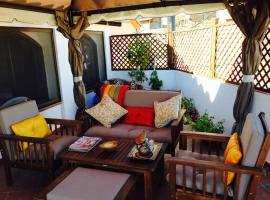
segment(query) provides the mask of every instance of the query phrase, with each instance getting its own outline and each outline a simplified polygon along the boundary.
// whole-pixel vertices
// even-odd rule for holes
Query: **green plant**
[[[132,66],[137,68],[142,69],[148,68],[151,62],[151,47],[150,42],[146,42],[141,40],[141,39],[137,37],[129,44],[128,45],[128,50],[127,55],[126,55],[129,62]]]
[[[192,98],[183,97],[182,100],[181,108],[186,109],[186,112],[184,116],[184,124],[189,125],[187,124],[192,125],[196,120],[197,122],[197,120],[199,116],[199,114],[195,106],[194,101]]]
[[[143,83],[145,81],[149,80],[148,79],[146,76],[145,72],[143,70],[137,69],[138,70],[133,70],[129,72],[128,73],[131,78],[131,82],[138,83],[136,82]]]
[[[155,70],[151,73],[150,80],[149,84],[153,90],[160,90],[160,89],[163,85],[163,81],[159,79],[158,74],[156,70]]]
[[[220,121],[215,124],[213,121],[214,117],[211,117],[206,113],[201,116],[200,116],[196,122],[192,124],[192,128],[196,131],[204,132],[217,133],[223,133],[224,131],[224,124],[223,126],[224,121]]]

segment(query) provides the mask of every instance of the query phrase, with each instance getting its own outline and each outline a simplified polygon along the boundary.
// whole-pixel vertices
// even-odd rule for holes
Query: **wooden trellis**
[[[210,64],[211,56],[211,38],[212,32],[211,28],[202,28],[204,29],[189,30],[177,32],[173,32],[173,38],[174,60],[174,65],[176,69],[187,72],[206,76],[210,77],[212,76],[212,72],[210,67],[211,63]]]
[[[241,70],[242,66],[241,59],[241,52],[242,44],[244,37],[240,30],[239,29],[236,25],[231,23],[232,24],[219,25],[215,28],[217,28],[216,47],[216,63],[215,74],[216,78],[238,84],[242,77]]]
[[[241,59],[241,50],[244,37],[240,30],[234,23],[230,22],[230,23],[218,25],[214,25],[210,27],[174,32],[171,34],[147,34],[125,35],[116,35],[110,37],[111,45],[112,70],[128,70],[132,68],[130,65],[126,56],[128,49],[128,44],[138,37],[142,40],[151,44],[151,62],[149,67],[153,68],[155,65],[157,69],[169,69],[169,58],[173,57],[173,68],[182,71],[199,75],[221,79],[230,83],[240,85],[243,76],[242,69],[243,65]],[[270,27],[262,43],[262,51],[263,55],[261,63],[255,75],[255,89],[261,91],[270,93]]]
[[[110,37],[111,53],[112,66],[112,70],[128,70],[134,67],[135,66],[131,66],[127,58],[128,46],[131,43],[137,38],[144,42],[148,42],[150,43],[151,51],[151,57],[149,67],[151,70],[154,66],[158,69],[168,69],[168,34],[134,34],[132,35],[115,35]]]
[[[242,67],[243,67],[241,51],[242,47],[242,43],[244,39],[244,36],[239,29],[235,24],[229,24],[217,26],[216,59],[216,77],[223,80],[227,81],[227,82],[239,85],[241,82],[243,74],[242,71]],[[263,56],[259,67],[255,75],[255,80],[254,82],[256,90],[265,92],[270,93],[270,27],[262,43],[262,50]]]

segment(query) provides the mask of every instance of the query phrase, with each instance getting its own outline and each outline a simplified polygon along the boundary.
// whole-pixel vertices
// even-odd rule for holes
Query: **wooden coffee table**
[[[153,186],[161,182],[164,175],[164,155],[167,145],[168,144],[163,144],[159,153],[157,157],[154,161],[144,160],[139,160],[126,157],[134,145],[134,140],[124,139],[117,139],[119,145],[117,150],[112,152],[107,152],[103,150],[97,146],[88,153],[73,152],[66,150],[60,153],[60,157],[66,164],[70,163],[92,167],[113,170],[126,172],[143,174],[144,180],[144,192],[145,200],[151,200],[153,197]],[[102,142],[110,140],[109,138],[103,138]]]

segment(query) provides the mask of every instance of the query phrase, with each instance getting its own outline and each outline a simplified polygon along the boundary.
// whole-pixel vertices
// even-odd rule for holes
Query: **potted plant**
[[[151,46],[149,42],[142,41],[140,38],[135,38],[135,40],[131,42],[128,46],[127,58],[132,67],[132,71],[128,73],[131,78],[131,81],[136,83],[137,84],[144,84],[142,83],[148,80],[148,79],[145,74],[146,73],[142,70],[149,68],[149,66],[151,62]]]
[[[159,79],[158,74],[156,70],[155,70],[151,73],[150,80],[149,84],[153,90],[160,90],[160,89],[163,85],[163,81]]]
[[[183,119],[184,123],[184,125],[183,129],[186,130],[192,130],[192,126],[196,121],[199,117],[199,114],[195,106],[194,101],[192,98],[188,98],[184,97],[182,100],[182,108],[187,110],[186,111],[186,112]]]
[[[223,126],[224,120],[216,123],[213,122],[214,117],[210,116],[206,113],[205,113],[197,119],[195,123],[192,124],[192,128],[196,131],[202,132],[217,133],[224,133],[224,124]]]

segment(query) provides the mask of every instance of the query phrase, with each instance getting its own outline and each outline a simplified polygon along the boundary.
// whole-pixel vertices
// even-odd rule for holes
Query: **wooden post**
[[[172,26],[170,25],[168,25],[168,48],[167,46],[168,50],[168,65],[170,69],[173,69],[174,67],[174,52],[173,43],[173,39]]]
[[[215,78],[216,74],[215,76],[216,62],[216,53],[217,37],[217,25],[216,25],[217,23],[216,18],[213,22],[212,28],[211,45],[211,57],[210,66],[211,72],[210,76],[211,78]]]

